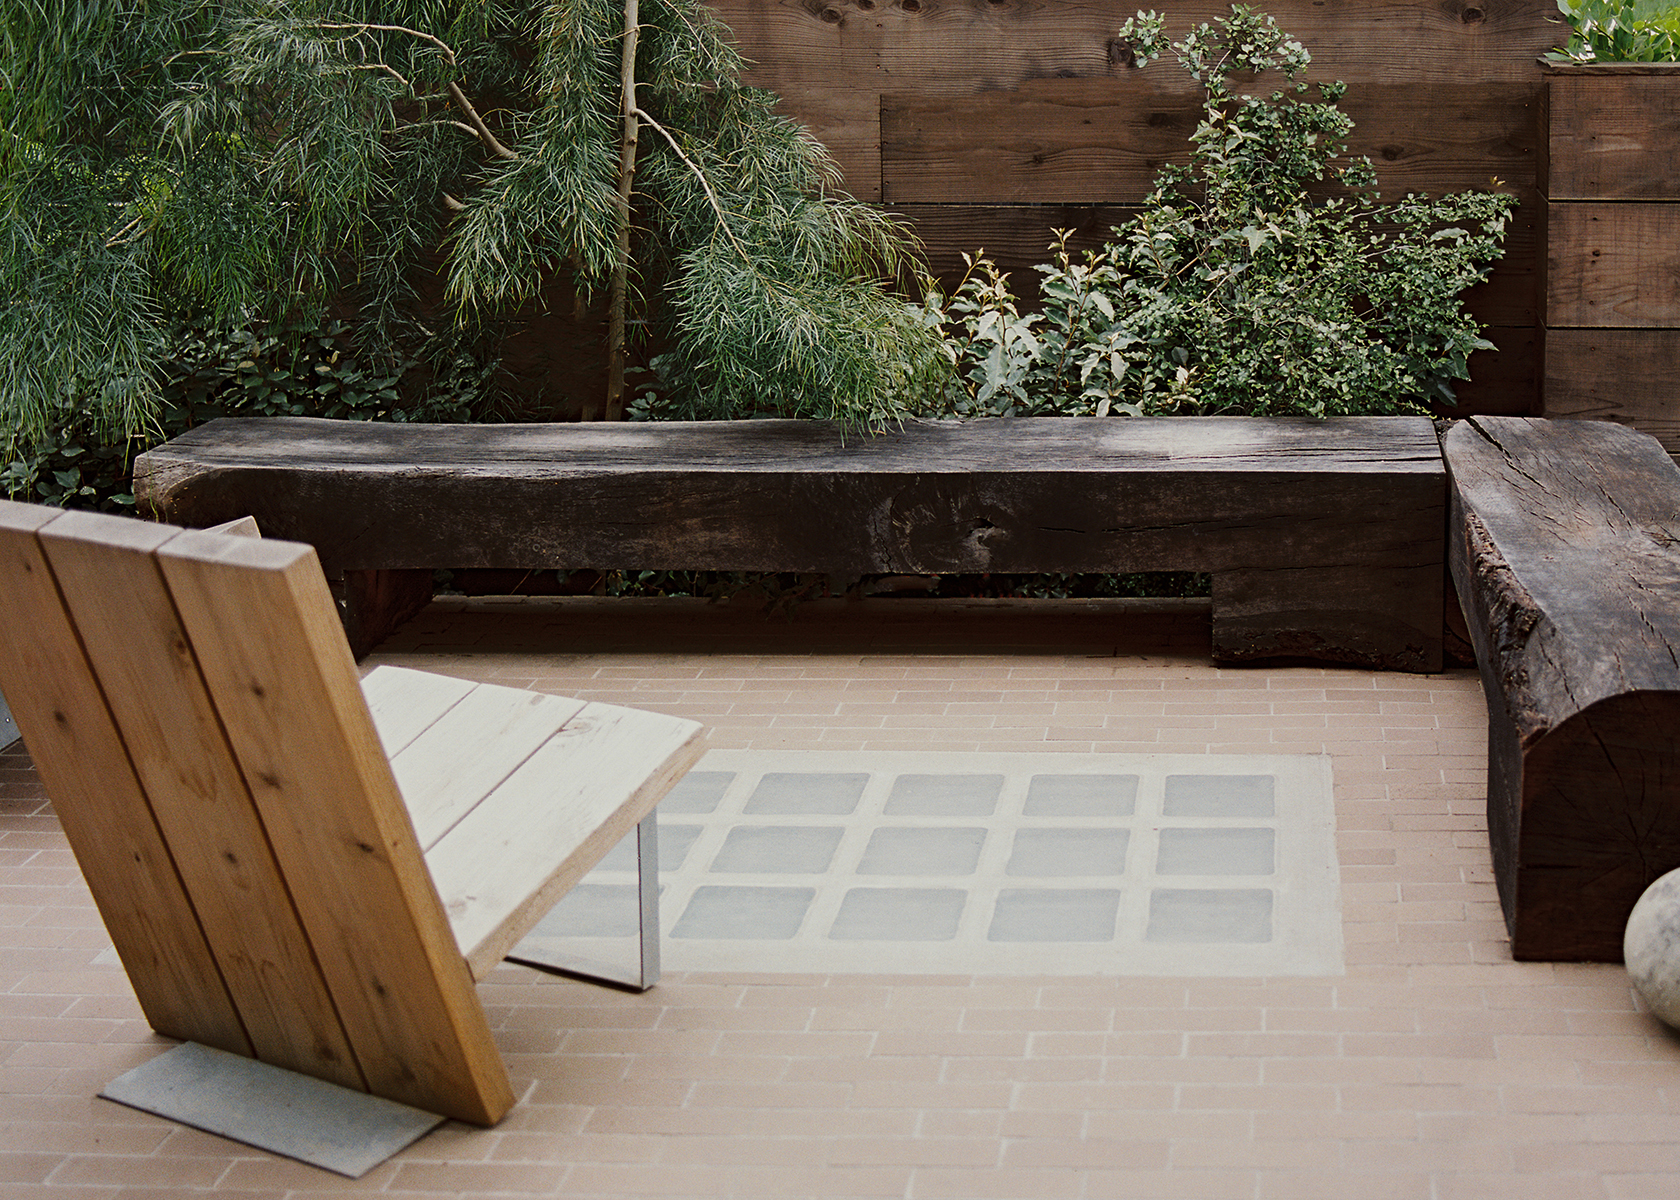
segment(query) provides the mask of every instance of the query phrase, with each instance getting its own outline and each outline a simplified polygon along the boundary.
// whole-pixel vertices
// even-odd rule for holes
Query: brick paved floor
[[[458,601],[438,602],[371,658],[660,710],[705,721],[716,748],[1327,754],[1333,757],[1347,974],[1312,978],[1115,978],[685,973],[636,998],[503,965],[480,988],[524,1102],[494,1131],[450,1125],[355,1183],[255,1153],[94,1098],[103,1082],[166,1047],[143,1024],[26,757],[15,749],[0,762],[0,1197],[285,1196],[356,1191],[405,1196],[981,1197],[1260,1200],[1528,1200],[1680,1196],[1680,1041],[1638,1010],[1620,967],[1511,963],[1491,881],[1483,819],[1484,709],[1473,672],[1418,677],[1316,669],[1219,670],[1208,666],[1206,610],[1069,602],[1055,608],[893,601],[808,604],[790,621],[686,602]]]

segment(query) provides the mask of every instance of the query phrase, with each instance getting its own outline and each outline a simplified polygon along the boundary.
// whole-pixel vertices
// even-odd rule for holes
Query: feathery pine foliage
[[[983,257],[949,298],[935,292],[926,299],[927,318],[951,329],[950,356],[963,381],[951,405],[956,412],[982,414],[1335,414],[1399,412],[1453,399],[1452,380],[1468,378],[1467,359],[1475,349],[1491,348],[1458,299],[1497,260],[1514,197],[1480,192],[1382,202],[1369,159],[1344,159],[1351,120],[1335,107],[1343,85],[1321,84],[1315,101],[1299,78],[1310,54],[1266,16],[1235,5],[1227,18],[1194,29],[1172,49],[1206,94],[1188,165],[1165,167],[1138,217],[1114,229],[1110,243],[1076,260],[1062,235],[1042,273],[1043,312],[1023,315],[1006,279]],[[1163,46],[1161,18],[1140,12],[1121,31],[1145,66]],[[1280,71],[1290,86],[1266,95],[1243,94],[1233,82]]]
[[[624,10],[619,0],[8,0],[0,23],[0,450],[37,442],[62,422],[66,398],[93,436],[128,436],[157,415],[173,327],[315,329],[328,314],[348,316],[365,351],[390,363],[431,356],[448,364],[515,307],[568,275],[588,294],[604,287],[616,259],[620,68]],[[773,111],[774,96],[741,86],[741,60],[701,0],[643,0],[636,103],[644,118],[634,215],[642,315],[674,355],[672,404],[700,416],[766,411],[876,423],[896,415],[908,373],[931,368],[938,341],[908,306],[884,288],[910,247],[904,232],[876,211],[832,191],[834,172],[820,145]],[[440,318],[421,281],[441,264],[451,306]]]

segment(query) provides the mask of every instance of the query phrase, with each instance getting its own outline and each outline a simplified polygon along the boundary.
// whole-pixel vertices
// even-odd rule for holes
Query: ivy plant
[[[1236,5],[1227,17],[1197,26],[1171,48],[1204,93],[1201,119],[1190,139],[1189,163],[1164,167],[1140,212],[1099,249],[1075,256],[1059,232],[1050,263],[1040,266],[1043,311],[1026,314],[1004,275],[983,254],[969,257],[969,274],[948,295],[929,285],[923,319],[946,330],[946,354],[958,377],[946,405],[955,414],[1287,414],[1312,416],[1417,411],[1432,403],[1450,403],[1474,350],[1491,348],[1459,299],[1497,261],[1515,198],[1492,191],[1382,199],[1370,160],[1346,154],[1352,120],[1338,109],[1344,85],[1300,81],[1311,55],[1264,14]],[[1142,67],[1159,56],[1164,45],[1162,18],[1141,11],[1120,30]],[[1272,72],[1283,75],[1284,88],[1251,95],[1241,85]]]

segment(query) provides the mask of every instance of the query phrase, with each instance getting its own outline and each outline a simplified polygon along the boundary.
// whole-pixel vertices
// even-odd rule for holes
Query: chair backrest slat
[[[252,1049],[103,695],[60,598],[59,590],[36,535],[58,512],[0,500],[0,601],[7,618],[0,622],[0,683],[146,1018],[157,1032],[250,1056]]]
[[[315,554],[308,546],[187,531],[158,549],[157,558],[199,663],[352,1044],[374,1093],[478,1123],[493,1124],[512,1103],[510,1084],[370,717]]]
[[[296,911],[157,564],[154,552],[180,532],[177,528],[71,511],[41,530],[40,540],[90,662],[98,676],[135,768],[258,1059],[357,1089],[367,1087]]]
[[[148,1019],[158,1032],[251,1056],[470,1122],[493,1125],[513,1103],[511,1087],[374,726],[314,552],[310,547],[0,502],[0,681]]]

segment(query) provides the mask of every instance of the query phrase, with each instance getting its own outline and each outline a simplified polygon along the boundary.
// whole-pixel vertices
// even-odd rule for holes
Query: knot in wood
[[[1119,38],[1108,39],[1106,46],[1107,61],[1110,67],[1137,67],[1136,51],[1129,41]]]

